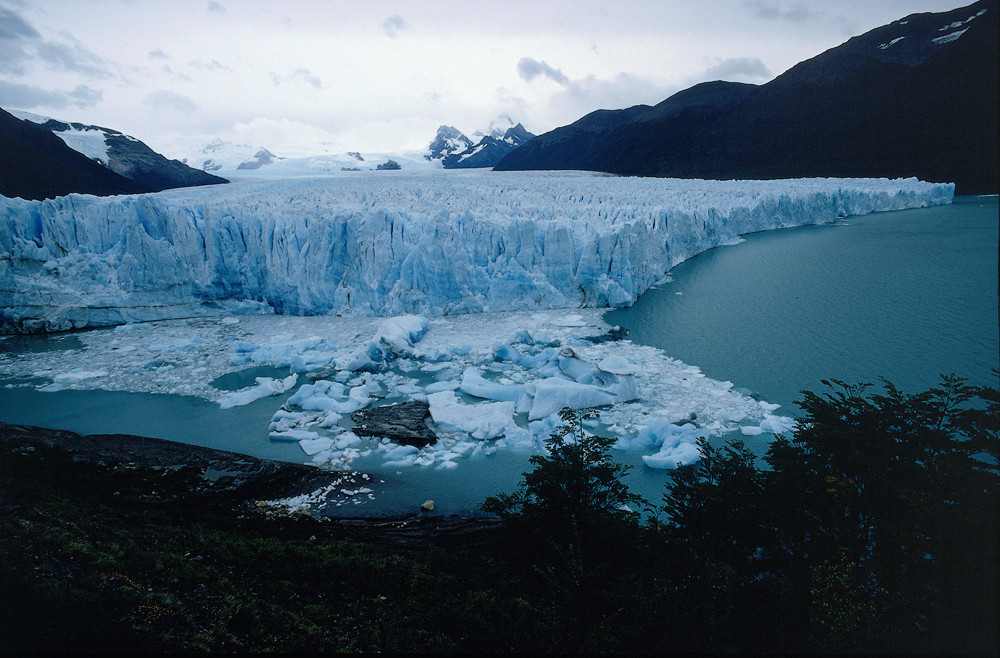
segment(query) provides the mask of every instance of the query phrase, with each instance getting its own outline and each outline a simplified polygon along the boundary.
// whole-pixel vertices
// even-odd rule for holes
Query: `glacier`
[[[615,438],[618,455],[652,473],[698,459],[697,439],[791,432],[796,423],[770,404],[651,348],[620,338],[602,318],[606,307],[628,305],[684,259],[718,245],[737,244],[742,234],[786,226],[830,223],[855,214],[950,203],[954,186],[907,180],[693,181],[621,178],[577,172],[436,172],[432,174],[389,172],[291,177],[280,181],[249,175],[224,188],[189,188],[147,195],[102,198],[74,195],[37,203],[0,197],[0,319],[5,334],[85,328],[63,347],[34,350],[4,349],[12,335],[0,335],[0,382],[40,392],[101,390],[197,397],[229,412],[263,406],[270,420],[244,429],[240,444],[217,447],[265,456],[273,451],[338,473],[359,470],[376,475],[364,489],[332,489],[278,504],[283,506],[382,506],[414,489],[470,507],[496,491],[498,471],[517,473],[558,425],[561,408],[600,408],[600,420],[588,429]],[[420,448],[353,432],[353,411],[410,401],[426,401],[435,442]],[[447,489],[458,471],[468,484]]]
[[[628,306],[678,262],[747,233],[782,227],[833,222],[850,215],[951,203],[955,186],[908,179],[816,179],[757,181],[714,181],[616,177],[578,172],[452,172],[410,173],[399,171],[299,177],[275,180],[247,177],[224,187],[178,189],[154,194],[111,197],[71,195],[41,202],[0,197],[0,333],[65,330],[203,315],[272,313],[295,315],[393,316],[411,314],[432,317],[455,314],[563,308]]]

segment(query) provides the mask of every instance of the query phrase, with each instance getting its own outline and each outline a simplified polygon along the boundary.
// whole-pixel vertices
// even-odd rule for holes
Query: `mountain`
[[[244,144],[237,144],[219,139],[214,139],[192,155],[182,159],[183,163],[206,172],[212,172],[242,170],[255,170],[283,159],[260,145],[256,147]]]
[[[455,153],[460,153],[472,148],[474,142],[453,126],[441,125],[438,129],[435,137],[429,145],[429,152],[425,157],[429,160],[442,160],[446,157]]]
[[[763,86],[737,86],[733,83],[706,83],[681,92],[645,112],[643,106],[589,115],[575,123],[542,135],[497,163],[496,169],[584,169],[631,175],[713,178],[862,177],[916,177],[926,180],[956,182],[959,193],[997,192],[1000,185],[998,157],[998,0],[981,0],[973,5],[947,12],[915,14],[867,32],[796,66]]]
[[[477,144],[463,152],[451,154],[443,158],[442,165],[446,168],[470,168],[493,167],[505,156],[514,151],[534,137],[519,123],[507,129],[502,135],[484,135]]]
[[[224,179],[190,167],[176,160],[170,160],[152,150],[140,140],[112,129],[78,123],[70,123],[18,111],[15,115],[28,122],[33,123],[59,137],[68,146],[136,184],[139,192],[153,192],[172,188],[225,183]]]
[[[72,148],[48,130],[31,122],[24,121],[0,109],[0,194],[9,198],[20,197],[30,200],[38,200],[60,196],[75,192],[98,195],[108,195],[144,192],[141,185],[112,171]]]
[[[645,162],[663,152],[681,150],[700,127],[729,111],[756,89],[755,85],[717,81],[703,83],[678,93],[655,106],[639,105],[620,110],[597,110],[570,124],[536,137],[528,144],[507,156],[495,166],[496,170],[541,169],[579,169],[605,171],[635,175],[644,173],[635,163]]]
[[[429,160],[440,160],[444,169],[493,167],[505,156],[532,139],[534,135],[528,132],[521,123],[515,124],[507,114],[490,123],[489,135],[477,130],[473,135],[481,138],[474,144],[472,140],[454,127],[445,125],[440,126],[434,139],[429,145],[425,158]]]

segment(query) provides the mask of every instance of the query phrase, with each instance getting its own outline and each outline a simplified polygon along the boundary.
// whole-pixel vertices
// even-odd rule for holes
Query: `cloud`
[[[222,70],[232,72],[231,68],[221,63],[215,59],[213,59],[207,62],[202,60],[194,60],[188,63],[193,67],[214,72],[215,71]]]
[[[400,15],[395,15],[388,18],[382,23],[382,27],[387,36],[391,38],[396,38],[399,34],[401,32],[409,27],[407,22]]]
[[[717,79],[731,81],[769,79],[773,75],[759,58],[744,58],[728,58],[709,68],[704,75],[708,79]]]
[[[13,10],[0,7],[0,72],[18,75],[28,75],[32,64],[39,61],[52,70],[72,72],[99,78],[111,77],[108,64],[105,60],[87,49],[69,35],[63,34],[64,41],[46,39],[25,19]]]
[[[248,122],[237,122],[228,131],[222,131],[221,137],[237,143],[246,143],[264,146],[285,157],[301,157],[317,154],[317,145],[326,150],[336,151],[343,149],[344,145],[339,143],[338,137],[326,130],[304,122],[286,119],[274,119],[257,117]]]
[[[303,68],[299,68],[292,74],[292,78],[300,80],[305,82],[318,89],[322,87],[322,82],[320,78],[314,75],[307,69]]]
[[[10,108],[28,109],[41,107],[57,109],[72,108],[77,108],[81,109],[93,106],[101,100],[102,92],[81,84],[71,91],[49,90],[23,84],[0,80],[0,106]]]
[[[111,77],[111,73],[107,68],[107,63],[102,58],[91,52],[78,43],[72,43],[68,44],[50,41],[43,41],[36,46],[37,56],[54,70],[74,72],[99,78]]]
[[[318,89],[322,89],[322,80],[317,76],[313,75],[309,69],[299,68],[288,76],[282,76],[274,72],[270,72],[270,76],[273,82],[276,86],[281,84],[287,80],[294,82],[304,82]]]
[[[798,23],[802,23],[818,16],[814,11],[802,4],[798,3],[792,6],[788,9],[783,9],[772,3],[766,3],[761,0],[750,0],[744,4],[753,14],[757,18],[768,20],[780,20]]]
[[[28,22],[19,15],[8,9],[0,7],[0,40],[6,40],[37,39],[42,37]]]
[[[619,109],[645,103],[650,104],[659,102],[669,95],[668,90],[643,78],[628,73],[619,73],[612,79],[600,79],[591,74],[582,79],[569,81],[563,90],[552,97],[553,104],[557,106],[582,108],[576,118],[596,109]]]
[[[198,109],[197,105],[193,100],[188,97],[178,93],[166,90],[159,90],[149,94],[143,99],[143,103],[149,106],[157,109],[161,109],[165,108],[174,110],[181,113],[191,113]]]
[[[155,50],[149,51],[148,56],[151,59],[168,60],[171,58],[165,53],[159,49],[153,49]]]
[[[219,3],[213,0],[208,3],[207,8],[208,11],[215,12],[226,13],[226,8]]]
[[[517,67],[520,77],[526,81],[530,82],[539,76],[544,76],[562,85],[568,84],[569,80],[560,70],[552,67],[543,61],[538,61],[528,57],[524,57],[519,60]]]

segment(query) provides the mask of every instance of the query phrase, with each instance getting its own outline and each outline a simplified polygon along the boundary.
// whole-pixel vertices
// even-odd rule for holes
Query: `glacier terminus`
[[[311,178],[242,181],[223,187],[190,188],[153,194],[101,198],[76,194],[40,202],[0,197],[0,327],[5,333],[64,330],[231,311],[310,315],[430,315],[555,308],[627,306],[678,262],[744,234],[778,227],[829,223],[846,216],[951,202],[954,186],[903,180],[700,181],[539,172],[444,173],[408,175],[401,171]]]

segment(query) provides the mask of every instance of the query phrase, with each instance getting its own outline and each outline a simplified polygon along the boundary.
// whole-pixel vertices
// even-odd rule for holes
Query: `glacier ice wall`
[[[613,177],[567,172],[484,172],[447,175],[366,175],[262,181],[249,180],[221,188],[192,188],[155,194],[104,198],[74,195],[38,202],[0,197],[0,331],[7,333],[57,330],[225,312],[273,312],[289,314],[394,315],[408,313],[431,315],[544,308],[627,306],[678,262],[743,234],[781,227],[832,222],[849,215],[951,203],[955,186],[907,179],[804,179],[777,181],[712,181]]]

